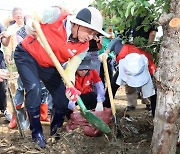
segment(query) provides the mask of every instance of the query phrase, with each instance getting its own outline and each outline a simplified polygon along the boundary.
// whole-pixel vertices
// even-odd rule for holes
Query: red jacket
[[[67,42],[67,35],[63,20],[66,20],[66,18],[68,14],[63,14],[65,15],[61,15],[60,17],[55,23],[51,24],[41,24],[41,28],[52,50],[58,59],[60,63],[63,63],[67,61],[68,59],[73,57],[73,56],[78,54],[88,49],[89,45],[89,42],[84,43],[78,42],[77,43],[73,42]],[[22,46],[34,57],[39,64],[40,65],[44,67],[50,67],[54,66],[53,62],[51,60],[44,49],[38,41],[37,39],[30,35],[28,35],[22,42]]]
[[[128,44],[124,44],[118,55],[116,57],[116,61],[119,62],[119,60],[120,60],[126,57],[126,55],[131,54],[129,53],[134,53],[143,54],[147,57],[148,61],[149,65],[148,63],[148,68],[151,75],[154,74],[155,70],[156,70],[156,66],[153,61],[151,56],[152,55],[139,48],[134,45]]]
[[[94,84],[101,81],[101,77],[100,79],[98,72],[95,70],[89,70],[89,71],[86,75],[82,77],[77,74],[76,73],[75,82],[75,88],[79,90],[82,93],[80,94],[85,94],[89,92],[92,92],[93,90],[93,84]]]

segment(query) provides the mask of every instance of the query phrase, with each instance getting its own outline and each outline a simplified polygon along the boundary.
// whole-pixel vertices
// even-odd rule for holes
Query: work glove
[[[98,102],[96,106],[95,111],[103,111],[103,103],[102,102]]]
[[[67,98],[71,101],[76,102],[81,93],[80,91],[73,87],[69,87],[71,88],[66,88],[66,89],[65,93]]]
[[[27,34],[31,35],[36,36],[37,34],[35,30],[36,29],[34,29],[32,24],[34,20],[30,18],[28,18],[26,22],[25,29]],[[35,22],[37,22],[36,20]]]
[[[107,53],[103,53],[99,55],[98,58],[101,63],[103,60],[103,56],[105,56],[106,60],[108,58],[108,54]]]

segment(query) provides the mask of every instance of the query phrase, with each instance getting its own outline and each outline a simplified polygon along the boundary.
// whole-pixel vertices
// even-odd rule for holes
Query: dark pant
[[[97,100],[97,94],[93,92],[90,92],[85,94],[81,94],[81,96],[80,96],[84,104],[88,110],[91,110],[96,108]]]
[[[5,110],[7,106],[6,93],[6,87],[5,82],[0,82],[0,110],[4,110],[3,111]]]
[[[155,114],[156,104],[157,94],[156,94],[152,96],[151,95],[150,99],[151,105],[152,115],[154,118]]]
[[[113,60],[115,59],[109,58],[108,57],[107,62],[108,70],[110,81],[112,80],[113,76],[114,65]],[[100,70],[100,77],[104,85],[105,85],[105,79],[104,72],[103,63],[101,63]]]
[[[116,81],[119,74],[118,70],[114,75],[111,80],[111,85],[113,97],[114,98],[117,91],[120,86],[116,84]],[[103,104],[104,107],[110,108],[111,107],[110,102],[109,93],[108,95],[108,90],[106,90],[105,94],[105,98],[106,98]]]
[[[6,109],[7,105],[6,90],[6,85],[4,81],[2,82],[0,82],[0,110],[4,110],[3,111]],[[2,51],[0,51],[0,69],[5,69],[6,68],[4,58]]]
[[[25,107],[28,109],[34,108],[40,106],[42,98],[41,92],[41,88],[40,79],[41,79],[52,96],[53,100],[52,102],[53,104],[53,108],[54,108],[59,111],[65,112],[67,109],[68,104],[68,100],[66,96],[65,95],[65,86],[63,81],[61,77],[55,67],[41,67],[37,62],[26,50],[22,48],[21,44],[19,44],[16,48],[16,50],[14,56],[15,61],[17,68],[25,89],[26,94],[25,98]]]

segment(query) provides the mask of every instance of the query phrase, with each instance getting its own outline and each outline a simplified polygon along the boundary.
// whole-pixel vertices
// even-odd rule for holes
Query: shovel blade
[[[80,97],[79,97],[77,102],[81,109],[81,115],[91,124],[96,128],[102,132],[106,133],[107,134],[111,133],[111,130],[108,125],[99,118],[96,116],[91,112],[87,110],[85,106]]]
[[[19,108],[21,109],[17,109],[17,116],[18,116],[21,127],[23,130],[29,129],[30,123],[29,122],[29,118],[28,120],[27,114],[24,108]]]

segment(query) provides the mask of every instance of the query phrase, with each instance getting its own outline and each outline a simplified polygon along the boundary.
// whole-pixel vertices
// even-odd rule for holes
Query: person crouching
[[[80,96],[85,105],[88,110],[92,110],[95,109],[95,111],[103,111],[103,103],[105,99],[105,91],[104,86],[95,67],[95,63],[92,62],[91,59],[90,55],[87,55],[81,63],[76,72],[75,81],[75,88],[81,92],[81,94]],[[77,109],[75,102],[69,101],[69,103],[68,108],[74,111],[78,110]]]

